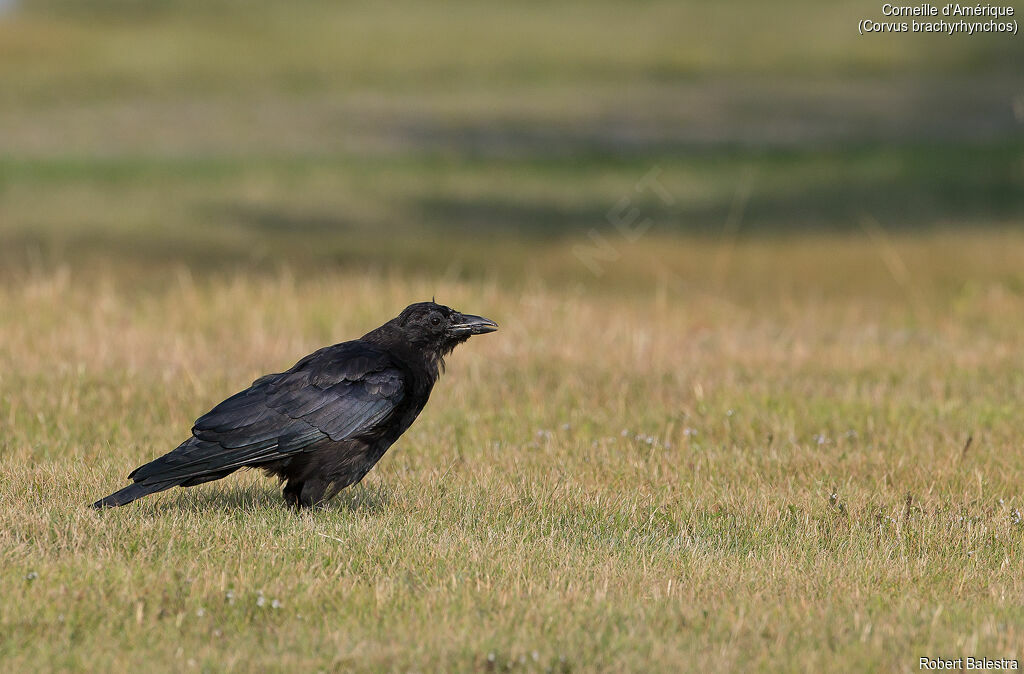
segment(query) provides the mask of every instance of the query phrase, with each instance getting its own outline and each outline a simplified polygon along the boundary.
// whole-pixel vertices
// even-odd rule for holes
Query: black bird
[[[258,378],[248,389],[229,397],[195,422],[191,437],[174,450],[138,468],[128,476],[134,483],[92,504],[96,508],[124,505],[144,496],[177,486],[188,487],[222,478],[241,468],[259,468],[287,483],[282,492],[287,504],[305,508],[328,500],[345,487],[359,482],[418,416],[444,366],[443,358],[471,336],[495,331],[498,324],[486,318],[461,313],[433,302],[411,304],[400,315],[358,339],[326,347],[303,358],[287,371]]]

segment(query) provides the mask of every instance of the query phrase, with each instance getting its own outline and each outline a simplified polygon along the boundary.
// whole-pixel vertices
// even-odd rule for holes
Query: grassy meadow
[[[0,16],[0,671],[313,671],[917,671],[920,656],[1024,658],[1024,425],[1024,52],[1008,37],[856,36],[856,20],[879,9],[859,3],[450,3],[104,2],[24,1]],[[353,338],[430,295],[445,304],[496,319],[502,329],[457,348],[423,415],[362,482],[321,509],[299,515],[283,507],[277,484],[252,472],[98,514],[84,506],[122,485],[129,470],[179,444],[195,418],[263,373],[280,371],[319,346]]]

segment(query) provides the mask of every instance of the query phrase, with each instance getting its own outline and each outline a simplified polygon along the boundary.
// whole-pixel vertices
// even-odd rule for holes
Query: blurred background
[[[65,266],[86,271],[116,264],[120,273],[158,279],[169,269],[322,272],[337,268],[516,283],[537,278],[549,283],[704,289],[750,276],[756,287],[789,270],[751,272],[731,252],[744,241],[782,237],[791,242],[829,235],[828,257],[849,240],[875,241],[894,233],[976,228],[1013,230],[1024,215],[1024,51],[1014,35],[857,35],[859,18],[884,19],[876,2],[516,2],[240,2],[229,0],[96,1],[4,0],[0,5],[0,245],[4,274]],[[680,245],[704,247],[709,263],[679,255]]]

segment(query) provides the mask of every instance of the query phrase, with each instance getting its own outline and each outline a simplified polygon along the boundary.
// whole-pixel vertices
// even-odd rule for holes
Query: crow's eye
[[[431,319],[431,324],[435,326],[438,326],[441,322],[439,317],[435,316],[434,315]]]

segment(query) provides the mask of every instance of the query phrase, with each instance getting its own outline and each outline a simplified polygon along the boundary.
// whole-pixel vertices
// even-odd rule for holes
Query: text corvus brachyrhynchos
[[[360,481],[421,412],[443,367],[443,357],[472,335],[496,331],[497,323],[479,316],[463,314],[433,302],[411,304],[400,315],[358,339],[320,349],[297,362],[289,371],[258,378],[249,388],[227,399],[196,421],[190,438],[174,450],[130,473],[132,484],[92,504],[97,508],[123,505],[149,494],[179,486],[192,486],[221,478],[241,468],[260,468],[286,482],[283,493],[288,504],[306,507],[329,500],[343,488]]]

